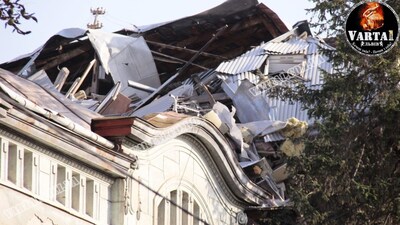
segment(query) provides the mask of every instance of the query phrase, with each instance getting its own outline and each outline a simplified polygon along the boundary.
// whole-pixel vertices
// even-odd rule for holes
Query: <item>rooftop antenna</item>
[[[90,10],[93,15],[94,15],[94,19],[93,23],[89,23],[87,24],[87,28],[92,29],[100,29],[104,26],[103,25],[100,21],[99,23],[98,16],[100,15],[104,15],[106,11],[105,10],[103,7],[98,7],[95,9],[91,8]]]

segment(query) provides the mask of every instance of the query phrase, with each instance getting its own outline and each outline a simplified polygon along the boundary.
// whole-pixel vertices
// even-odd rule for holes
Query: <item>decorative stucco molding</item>
[[[271,200],[271,194],[253,183],[249,179],[243,171],[238,163],[235,151],[231,148],[228,142],[215,126],[208,121],[198,117],[189,117],[178,122],[166,128],[157,128],[146,122],[136,117],[132,130],[132,134],[125,143],[130,143],[131,149],[126,145],[126,153],[130,154],[134,154],[140,151],[145,151],[149,149],[153,146],[157,146],[167,142],[173,139],[177,139],[182,138],[192,143],[205,158],[208,166],[213,169],[213,173],[221,175],[218,181],[219,185],[225,185],[227,194],[229,191],[233,197],[237,200],[232,203],[242,202],[242,204],[254,206],[261,205],[265,207],[274,206]],[[133,140],[138,144],[132,146]]]

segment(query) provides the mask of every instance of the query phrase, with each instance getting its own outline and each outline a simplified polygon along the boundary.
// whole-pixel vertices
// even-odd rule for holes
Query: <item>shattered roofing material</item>
[[[196,50],[200,49],[212,36],[221,27],[227,25],[230,27],[205,51],[215,57],[200,56],[196,63],[207,68],[215,68],[224,60],[235,57],[250,49],[250,46],[259,45],[261,42],[270,40],[288,31],[285,25],[275,13],[265,5],[254,0],[229,0],[216,7],[199,14],[166,23],[148,30],[143,30],[134,35],[143,35],[147,40],[187,49]],[[193,53],[163,48],[150,44],[151,50],[160,53],[173,56],[188,61]],[[168,74],[173,74],[177,69],[170,63],[156,61],[158,70],[162,66]],[[200,72],[199,68],[193,67],[186,74]]]
[[[245,72],[243,73],[237,74],[233,76],[228,74],[218,74],[218,77],[223,80],[226,81],[232,90],[236,90],[241,84],[243,80],[247,80],[254,84],[257,84],[260,80],[259,76],[258,76],[251,72]]]
[[[253,71],[260,68],[265,61],[268,56],[262,46],[257,46],[259,47],[254,48],[240,56],[232,60],[221,63],[216,69],[217,72],[228,74],[239,74],[251,71]]]
[[[173,106],[174,102],[175,102],[174,97],[188,97],[193,95],[193,86],[191,85],[182,85],[174,89],[167,94],[153,101],[144,107],[141,108],[135,111],[130,114],[132,116],[142,117],[149,114],[154,113],[158,113],[163,112],[168,110]]]
[[[264,80],[264,76],[255,71],[266,65],[270,54],[306,54],[310,44],[307,39],[287,39],[258,45],[262,41],[267,41],[280,35],[287,30],[275,13],[255,0],[228,0],[219,6],[194,16],[155,26],[142,33],[121,35],[92,30],[87,33],[86,39],[49,42],[42,48],[43,54],[34,55],[35,60],[28,58],[29,63],[19,62],[18,66],[29,66],[42,72],[30,77],[37,85],[10,74],[4,74],[0,80],[1,90],[12,89],[20,95],[24,95],[18,103],[23,106],[29,100],[30,105],[41,107],[41,111],[34,111],[40,116],[65,128],[70,127],[58,122],[53,118],[69,119],[74,128],[81,124],[85,132],[92,119],[99,117],[108,119],[96,113],[109,116],[134,116],[136,121],[125,128],[123,133],[136,142],[148,143],[152,146],[164,143],[170,138],[178,138],[182,135],[194,137],[202,132],[201,141],[209,142],[207,147],[215,147],[219,162],[218,169],[223,170],[235,169],[235,178],[243,172],[237,165],[238,161],[256,161],[260,159],[259,149],[271,148],[275,153],[278,149],[271,144],[262,141],[274,142],[286,139],[280,133],[286,122],[272,121],[270,103],[264,95],[255,96],[251,91],[257,83]],[[284,198],[278,192],[282,191],[270,177],[258,177],[258,181],[262,180],[265,190],[257,189],[257,196],[270,196],[273,192],[284,206]],[[80,88],[79,95],[71,94],[72,99],[86,100],[91,97],[92,102],[86,102],[95,112],[89,110],[83,107],[83,101],[72,101],[63,95],[68,86],[72,87],[82,73],[82,69],[87,68],[82,76],[85,83]],[[59,92],[50,84],[59,77],[59,67],[68,68],[71,72],[65,86]],[[128,80],[152,87],[146,92],[128,86]],[[181,76],[179,72],[182,65],[200,68],[201,71],[192,70]],[[254,202],[265,207],[269,201],[275,206],[279,205],[274,198],[261,202],[256,197]],[[111,149],[118,145],[102,137],[103,146]],[[232,60],[218,64],[223,60],[235,57],[255,45],[259,46]],[[257,184],[244,180],[245,190]],[[203,119],[199,116],[208,113],[217,117],[214,121],[205,115]],[[276,160],[267,157],[273,167],[277,165]],[[225,27],[220,35],[214,35],[220,27]],[[82,32],[72,33],[71,37],[78,38]],[[236,178],[231,187],[239,188]],[[114,129],[121,129],[115,122],[111,123]],[[109,137],[112,132],[108,130],[108,134],[103,133],[97,134]],[[100,62],[99,64],[87,64],[89,60]],[[91,140],[102,140],[95,135]],[[74,130],[70,129],[76,135],[82,135]],[[227,164],[228,160],[232,160],[235,164]],[[239,128],[238,122],[246,124]],[[196,65],[192,62],[196,56]],[[307,60],[301,55],[300,60]],[[99,106],[97,101],[103,101]],[[255,146],[261,143],[265,146]],[[245,199],[250,196],[242,195]],[[239,197],[243,193],[238,191]],[[58,46],[60,42],[65,44]]]
[[[269,120],[270,118],[269,113],[270,115],[270,109],[266,100],[262,95],[255,96],[250,92],[251,88],[254,88],[254,84],[247,80],[243,80],[241,84],[236,91],[232,99],[235,107],[236,107],[237,111],[236,115],[242,123],[247,123],[257,121]]]
[[[279,132],[273,132],[275,133],[268,134],[264,136],[264,141],[267,142],[272,142],[281,141],[287,139]]]
[[[103,67],[106,73],[111,75],[115,83],[121,81],[121,93],[128,97],[129,97],[135,94],[142,98],[147,97],[149,93],[128,87],[128,80],[132,80],[153,87],[157,87],[161,84],[155,64],[149,48],[148,47],[143,37],[134,38],[132,37],[126,36],[94,30],[90,30],[88,36],[100,59]]]
[[[25,79],[10,73],[10,72],[0,69],[0,82],[15,92],[18,93],[39,106],[48,109],[55,111],[64,116],[70,119],[74,122],[86,128],[90,129],[90,125],[91,119],[96,117],[100,117],[102,116],[73,102],[61,94],[50,89],[45,89],[38,85]]]
[[[179,122],[180,121],[189,117],[189,116],[184,114],[178,113],[171,111],[168,112],[154,113],[146,115],[143,119],[150,123],[154,126],[160,128],[165,128]]]
[[[260,80],[260,76],[256,72],[258,69],[266,74],[270,74],[273,67],[281,68],[290,67],[288,70],[296,70],[301,71],[300,74],[308,87],[315,88],[319,88],[323,81],[322,70],[328,73],[332,73],[332,66],[326,57],[319,52],[319,48],[334,50],[322,40],[316,37],[310,36],[305,37],[304,35],[297,36],[296,33],[302,33],[297,26],[294,29],[264,44],[260,45],[238,57],[232,60],[221,63],[216,70],[219,74],[218,77],[224,80],[223,87],[228,86],[230,90],[236,91],[241,84],[243,80],[247,79],[254,84],[259,84]],[[271,109],[270,115],[272,120],[279,120],[284,121],[292,117],[312,123],[313,121],[307,116],[307,111],[302,108],[302,104],[298,102],[293,102],[283,101],[277,98],[268,97],[267,90],[260,93],[266,98]],[[272,60],[268,59],[268,55],[275,56],[280,56]],[[276,140],[280,137],[272,137],[271,140]],[[248,63],[247,61],[249,58],[254,61]],[[304,60],[299,56],[304,55]],[[268,65],[264,70],[263,65]],[[282,55],[282,59],[278,58]],[[263,61],[258,60],[263,59]]]
[[[16,58],[4,63],[7,67],[7,64],[12,64],[21,60],[22,60],[26,63],[28,62],[30,58],[34,56],[36,53],[40,53],[46,46],[50,46],[52,45],[57,46],[61,45],[65,42],[67,42],[71,40],[76,39],[85,35],[86,31],[86,30],[79,28],[68,28],[60,31],[56,34],[54,35],[46,41],[47,42],[32,52],[24,55],[22,55]]]

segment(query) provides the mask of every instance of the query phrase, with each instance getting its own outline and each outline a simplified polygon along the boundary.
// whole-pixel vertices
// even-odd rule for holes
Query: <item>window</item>
[[[26,149],[24,149],[24,153],[23,170],[23,187],[31,191],[32,191],[33,186],[33,182],[34,176],[33,178],[34,164],[34,160],[33,153],[30,151]]]
[[[174,224],[174,225],[178,222],[176,222],[178,216],[178,212],[176,204],[178,204],[177,193],[177,191],[172,191],[170,194],[170,198],[172,203],[168,204],[170,205],[170,223],[168,224]],[[175,204],[173,204],[174,202]]]
[[[265,69],[268,74],[283,74],[283,73],[297,76],[304,77],[305,64],[305,60],[304,55],[270,55],[268,61],[266,65],[266,69]]]
[[[61,165],[57,165],[57,172],[56,177],[57,175],[56,182],[56,201],[57,201],[63,205],[67,204],[66,203],[66,169],[65,167]]]
[[[205,216],[200,207],[198,203],[188,192],[181,190],[174,190],[169,193],[169,197],[170,201],[163,199],[161,201],[157,207],[157,225],[200,225],[205,224],[201,221],[205,221]]]
[[[158,208],[158,219],[157,224],[160,225],[165,225],[165,220],[166,220],[165,216],[166,212],[165,214],[166,206],[166,201],[164,198],[159,205]]]
[[[200,208],[198,204],[196,203],[198,202],[194,202],[193,207],[193,212],[194,216],[193,221],[193,225],[199,225],[200,223],[200,219],[199,221],[200,215]]]
[[[81,190],[80,179],[80,174],[75,172],[73,172],[72,175],[72,208],[79,212],[80,210],[80,198],[81,200],[80,194]]]
[[[41,152],[17,142],[12,141],[4,137],[0,137],[0,183],[11,188],[54,205],[89,220],[105,223],[109,221],[108,216],[109,204],[110,200],[109,191],[110,181],[105,181],[95,176],[88,174],[61,161]]]
[[[189,197],[187,193],[186,192],[182,192],[182,220],[181,218],[182,224],[188,224],[189,218],[188,211],[189,213]]]
[[[94,216],[95,196],[95,185],[93,180],[89,178],[87,178],[86,181],[86,214],[92,217]]]
[[[17,184],[17,174],[18,156],[17,158],[18,152],[17,145],[13,144],[14,143],[9,142],[8,157],[8,172],[7,179],[12,182],[12,183]]]

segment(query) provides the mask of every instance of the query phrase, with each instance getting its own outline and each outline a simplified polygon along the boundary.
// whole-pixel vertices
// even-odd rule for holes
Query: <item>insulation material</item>
[[[307,122],[303,121],[301,121],[293,117],[289,119],[288,119],[286,127],[282,130],[282,134],[286,137],[291,138],[298,138],[304,135],[308,127],[308,126]]]
[[[305,144],[302,142],[294,142],[290,139],[288,139],[280,146],[280,150],[285,154],[290,157],[295,156],[300,156],[304,150],[305,148]]]

